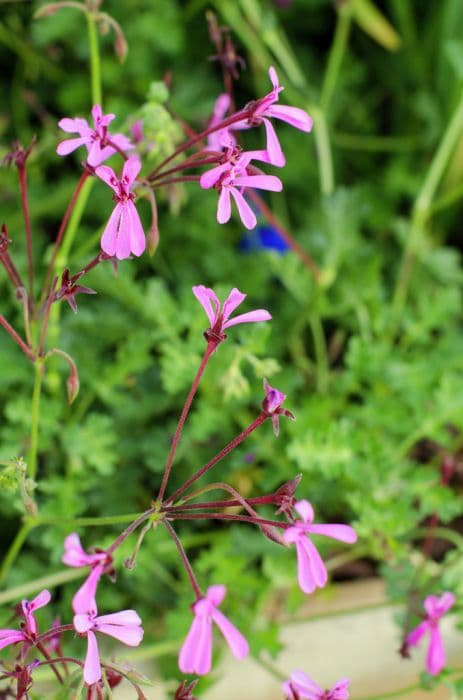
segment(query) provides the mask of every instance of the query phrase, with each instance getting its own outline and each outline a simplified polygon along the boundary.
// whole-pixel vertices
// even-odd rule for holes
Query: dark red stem
[[[59,671],[56,667],[56,660],[51,658],[48,652],[41,642],[38,642],[36,645],[38,650],[40,651],[47,661],[51,667],[58,681],[62,684],[65,682]]]
[[[24,287],[22,280],[8,252],[6,251],[0,254],[0,261],[3,265],[13,284],[15,288]]]
[[[198,479],[205,473],[208,471],[224,457],[241,443],[252,432],[260,425],[264,422],[268,415],[267,413],[262,412],[241,434],[236,437],[227,445],[214,457],[194,474],[167,499],[166,504],[169,504],[176,500],[182,494]]]
[[[190,138],[190,139],[182,144],[169,156],[162,161],[147,177],[150,179],[172,160],[181,153],[205,138],[210,134],[227,127],[232,124],[247,118],[249,115],[248,109],[243,109],[219,123]]]
[[[81,190],[85,182],[90,174],[88,170],[84,170],[69,203],[62,220],[59,229],[46,275],[45,281],[42,294],[43,299],[47,294],[50,281],[52,275],[57,254],[68,224],[69,219]]]
[[[18,169],[21,197],[21,201],[24,219],[27,245],[28,268],[29,294],[30,298],[33,299],[33,293],[34,273],[32,251],[32,234],[28,201],[27,190],[27,184],[26,169],[25,165],[18,165]]]
[[[36,358],[33,352],[21,338],[4,317],[0,314],[0,323],[19,346],[31,361],[34,362]]]
[[[75,630],[72,624],[65,624],[67,625],[62,625],[54,627],[41,634],[37,637],[35,645],[37,645],[42,642],[53,636],[58,636],[64,632],[71,631],[75,631]]]
[[[165,492],[170,474],[175,454],[181,435],[184,424],[200,381],[211,355],[218,345],[218,340],[210,340],[208,344],[196,375],[194,379],[180,416],[174,435],[168,456],[158,497],[158,500],[162,502]]]
[[[259,526],[264,525],[278,527],[283,529],[287,529],[292,526],[292,524],[258,517],[236,514],[220,513],[195,513],[187,514],[183,513],[169,512],[169,520],[203,520],[207,519],[226,520],[248,522]]]
[[[157,188],[178,183],[199,181],[201,176],[199,175],[186,175],[172,178],[165,180],[158,180],[153,183],[152,186],[154,189]]]
[[[46,302],[43,321],[41,331],[39,344],[38,351],[38,356],[42,356],[44,348],[48,326],[51,305],[54,298],[54,294],[58,278],[56,275],[52,283],[49,295]]]
[[[124,530],[116,539],[113,543],[106,551],[108,555],[111,555],[125,540],[129,535],[133,532],[146,520],[157,510],[153,507],[143,513]]]
[[[206,157],[202,159],[198,157],[202,155],[203,151],[201,151],[186,159],[179,164],[165,171],[160,172],[149,179],[150,183],[159,179],[183,170],[191,168],[194,168],[217,163],[223,155],[218,153],[212,156]]]
[[[242,505],[242,501],[235,499],[230,499],[226,500],[222,500],[199,503],[188,503],[177,505],[170,505],[164,506],[160,509],[168,513],[170,510],[181,511],[196,510],[206,508],[223,508],[234,507]],[[272,495],[250,498],[245,500],[250,506],[272,504],[274,503],[274,495]]]
[[[200,599],[202,595],[201,591],[194,573],[183,546],[174,529],[166,520],[161,521],[174,541],[176,545],[185,568],[187,574],[191,584],[196,596],[196,599]]]

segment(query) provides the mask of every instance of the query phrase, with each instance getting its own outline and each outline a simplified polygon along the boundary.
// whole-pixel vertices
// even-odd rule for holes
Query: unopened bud
[[[73,363],[71,366],[71,372],[69,377],[67,381],[67,389],[69,405],[73,403],[79,391],[79,379],[76,365]]]

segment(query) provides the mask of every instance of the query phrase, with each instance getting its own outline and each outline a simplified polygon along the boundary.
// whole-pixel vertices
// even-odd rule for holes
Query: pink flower
[[[290,680],[283,683],[283,689],[287,700],[347,700],[349,696],[348,688],[350,681],[349,679],[342,679],[336,683],[331,690],[324,690],[320,687],[302,671],[297,670],[291,673]]]
[[[79,634],[87,636],[88,645],[84,668],[84,679],[87,684],[91,685],[99,681],[102,675],[97,642],[95,631],[111,636],[129,646],[135,647],[139,645],[143,637],[143,630],[141,626],[141,620],[136,612],[132,610],[126,610],[107,615],[97,616],[97,610],[81,614],[75,614],[73,621],[74,627]]]
[[[25,642],[29,645],[31,641],[37,637],[37,624],[34,616],[34,612],[49,603],[51,596],[49,590],[43,590],[32,601],[22,600],[21,605],[21,610],[25,619],[24,630],[0,629],[0,649],[19,642]]]
[[[116,176],[113,170],[108,166],[96,167],[95,174],[114,190],[116,204],[103,233],[101,241],[101,249],[110,256],[115,256],[120,260],[129,257],[131,253],[139,257],[144,252],[146,245],[145,237],[140,219],[133,202],[135,195],[129,191],[141,168],[141,162],[137,156],[132,156],[125,162],[120,181]]]
[[[37,626],[34,615],[35,610],[39,609],[47,605],[51,599],[51,595],[48,590],[44,590],[36,596],[32,601],[22,600],[21,604],[22,610],[26,623],[25,632],[34,637],[37,635]]]
[[[302,518],[302,522],[296,522],[284,532],[283,538],[286,543],[296,543],[298,566],[298,582],[303,592],[310,594],[318,587],[323,587],[327,581],[327,572],[324,564],[317,550],[311,541],[306,535],[311,534],[321,534],[351,544],[357,540],[357,535],[352,527],[342,524],[312,524],[314,513],[312,506],[307,500],[301,500],[294,505],[295,509]]]
[[[207,136],[208,149],[215,151],[220,151],[224,148],[232,147],[236,146],[236,139],[227,126],[224,128],[213,132]],[[207,128],[209,129],[223,121],[230,106],[231,100],[230,96],[226,93],[219,95],[214,105],[213,113]]]
[[[83,550],[79,537],[76,533],[72,533],[65,538],[64,547],[64,554],[61,561],[69,566],[74,567],[79,567],[88,566],[92,567],[90,574],[74,596],[72,603],[73,610],[75,614],[84,613],[90,611],[96,611],[96,592],[99,581],[104,572],[108,567],[112,567],[112,557],[104,551],[99,551],[89,554]]]
[[[256,159],[269,163],[269,157],[266,151],[252,151],[241,153],[237,156],[235,149],[230,148],[225,162],[203,173],[200,179],[201,188],[208,189],[214,187],[220,191],[218,203],[217,218],[219,223],[227,223],[231,216],[231,197],[233,197],[241,219],[246,228],[251,229],[256,226],[257,220],[253,211],[243,196],[243,190],[247,187],[278,192],[282,190],[282,183],[276,176],[260,174],[249,174],[248,169],[251,160]]]
[[[278,436],[279,432],[279,416],[283,415],[295,421],[295,415],[289,410],[281,408],[281,405],[286,398],[286,395],[269,385],[265,377],[263,381],[264,389],[266,395],[262,403],[262,407],[265,413],[271,417],[275,435]]]
[[[124,151],[134,148],[129,139],[121,134],[108,135],[108,124],[115,118],[114,114],[103,115],[101,105],[94,105],[92,109],[92,115],[94,123],[94,129],[90,127],[84,118],[63,118],[58,122],[58,126],[67,133],[78,133],[79,137],[62,141],[57,148],[57,153],[62,156],[66,155],[85,144],[88,152],[87,161],[90,166],[95,167],[99,165],[115,153],[117,149]],[[117,148],[112,147],[109,143],[114,144]]]
[[[242,659],[249,653],[249,646],[246,640],[236,628],[217,608],[223,600],[226,594],[226,587],[222,585],[213,585],[207,589],[206,596],[200,599],[193,605],[194,619],[179,655],[179,667],[182,673],[194,673],[198,675],[205,675],[210,671],[211,665],[212,643],[212,621],[218,626],[230,648],[233,655],[238,659]]]
[[[426,660],[426,668],[429,674],[434,675],[438,675],[445,665],[446,661],[445,651],[439,626],[439,619],[455,604],[455,596],[450,592],[445,592],[439,597],[432,595],[427,596],[424,601],[424,607],[427,614],[426,619],[410,632],[406,639],[406,645],[411,646],[416,646],[428,631],[430,636]]]
[[[265,321],[272,319],[270,314],[267,310],[260,309],[239,315],[230,320],[230,317],[233,312],[246,298],[246,294],[241,293],[237,288],[233,288],[221,308],[220,302],[213,290],[202,285],[192,287],[193,293],[200,303],[207,315],[211,325],[205,334],[207,339],[212,338],[220,341],[225,340],[226,336],[223,332],[226,328],[242,323]]]
[[[285,157],[283,153],[277,136],[273,126],[268,118],[275,118],[286,122],[298,129],[306,132],[310,132],[312,128],[313,122],[312,118],[302,109],[285,105],[276,105],[279,99],[279,94],[284,88],[279,86],[278,76],[274,68],[270,67],[269,72],[269,76],[273,86],[273,90],[263,98],[255,102],[253,107],[251,116],[247,120],[239,121],[231,127],[235,129],[246,128],[259,124],[263,122],[266,130],[267,144],[267,151],[270,158],[269,162],[276,166],[285,166]]]

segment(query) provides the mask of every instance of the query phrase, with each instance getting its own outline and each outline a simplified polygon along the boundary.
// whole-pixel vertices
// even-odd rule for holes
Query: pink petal
[[[272,83],[274,89],[277,90],[279,87],[279,81],[275,68],[272,66],[270,66],[269,71],[269,76]]]
[[[84,566],[88,564],[87,558],[88,556],[82,547],[79,536],[75,533],[72,533],[66,537],[64,543],[64,553],[62,558],[62,562],[71,567],[77,567]]]
[[[213,291],[213,290],[202,285],[197,285],[192,288],[193,293],[203,308],[207,315],[211,325],[211,328],[214,324],[220,308],[220,304],[219,300]]]
[[[94,173],[108,185],[109,185],[118,196],[119,193],[119,181],[114,172],[112,168],[103,165],[96,168]]]
[[[421,623],[409,633],[406,639],[406,643],[411,646],[416,646],[420,641],[424,635],[428,631],[429,625],[428,621],[424,621]]]
[[[247,641],[234,625],[218,610],[214,610],[211,615],[212,619],[217,625],[222,633],[234,657],[238,659],[243,659],[249,652],[249,645]]]
[[[117,147],[123,151],[132,150],[134,149],[134,146],[128,137],[122,134],[115,134],[110,137],[111,142],[115,144]]]
[[[357,540],[357,535],[354,529],[348,525],[340,524],[315,524],[307,527],[307,532],[314,534],[318,534],[330,537],[349,544],[355,543]]]
[[[98,624],[96,630],[101,633],[110,636],[127,645],[134,647],[139,645],[142,641],[144,632],[142,628],[138,626],[131,627],[118,625],[106,624]]]
[[[439,597],[432,595],[426,597],[424,601],[424,608],[430,617],[441,617],[455,603],[455,597],[451,592],[446,592]]]
[[[231,207],[230,192],[230,188],[226,186],[223,186],[220,192],[218,203],[217,216],[217,221],[222,224],[228,222],[231,216]]]
[[[100,680],[102,675],[97,642],[95,635],[92,631],[88,631],[87,636],[88,645],[86,657],[84,665],[84,681],[90,686]]]
[[[253,150],[242,153],[239,160],[240,164],[247,166],[251,160],[258,160],[270,164],[272,163],[271,159],[267,150]]]
[[[59,128],[64,131],[68,133],[78,133],[82,136],[91,137],[94,132],[90,127],[88,123],[85,119],[81,118],[62,118],[58,123]]]
[[[285,105],[271,105],[266,112],[266,116],[267,116],[279,119],[302,131],[309,132],[312,130],[313,124],[313,120],[307,112],[299,108]]]
[[[283,152],[274,128],[271,122],[267,118],[263,118],[263,120],[266,132],[266,149],[269,155],[270,161],[273,165],[280,167],[284,166],[286,162]],[[270,110],[266,109],[266,114],[268,114]]]
[[[244,198],[240,191],[234,187],[229,187],[231,188],[226,188],[234,198],[241,219],[243,223],[247,229],[252,229],[256,226],[257,222],[256,216],[249,205]],[[224,187],[223,191],[226,189]]]
[[[446,661],[445,650],[443,644],[442,637],[439,629],[436,625],[430,628],[430,640],[426,660],[426,667],[429,674],[436,675],[444,668]]]
[[[204,189],[208,189],[214,186],[223,174],[231,169],[231,164],[228,162],[206,171],[202,174],[200,180],[200,186]]]
[[[303,499],[296,503],[294,507],[296,511],[300,516],[304,523],[311,523],[314,518],[314,511],[312,506],[307,500]]]
[[[212,645],[212,624],[211,620],[205,617],[197,617],[195,616],[187,636],[179,654],[179,668],[184,673],[195,673],[199,675],[204,675],[208,673],[211,667]]]
[[[116,245],[116,257],[120,260],[128,258],[131,252],[130,229],[130,222],[128,214],[128,201],[120,204],[120,217],[117,234]]]
[[[290,678],[291,682],[297,691],[301,692],[305,694],[312,694],[307,697],[316,698],[323,694],[323,691],[321,687],[317,685],[314,681],[303,672],[299,670],[294,670],[291,674]]]
[[[247,295],[241,292],[237,288],[233,288],[225,301],[223,305],[223,318],[226,322],[230,316],[237,307],[243,302]]]
[[[134,255],[139,256],[144,252],[146,245],[146,240],[140,218],[135,206],[131,200],[128,200],[126,204],[129,223],[129,234],[131,251]]]
[[[30,605],[33,610],[36,610],[43,607],[49,603],[51,599],[51,595],[49,591],[45,589],[40,593],[31,601]]]
[[[331,694],[332,700],[348,700],[349,696],[349,689],[350,679],[344,678],[337,682],[335,686],[330,690]]]
[[[141,169],[142,165],[141,161],[137,155],[133,155],[125,162],[122,173],[122,178],[127,178],[130,185],[135,180]]]
[[[87,137],[78,137],[80,138],[69,139],[62,142],[58,144],[56,151],[58,155],[63,156],[67,155],[75,150],[81,146],[86,144],[90,142],[90,139]]]
[[[283,535],[283,540],[288,544],[293,544],[305,537],[305,533],[298,524],[290,527],[284,530]]]
[[[226,586],[219,584],[218,584],[208,587],[205,598],[215,607],[219,606],[222,602],[226,595]],[[237,290],[231,290],[234,291],[239,291]],[[229,297],[230,300],[231,293]]]
[[[305,593],[312,593],[316,587],[323,587],[327,581],[327,574],[325,566],[318,552],[309,539],[304,539],[296,542],[298,565],[298,581],[301,588]]]
[[[267,321],[272,318],[269,312],[262,309],[249,312],[239,315],[228,321],[223,325],[223,329],[242,323]]]
[[[72,607],[75,614],[84,614],[91,613],[96,614],[97,608],[95,597],[99,581],[103,573],[103,566],[99,565],[94,567],[85,581],[73,597],[72,602]]]
[[[117,625],[126,626],[134,626],[141,625],[142,621],[136,611],[129,609],[105,615],[99,616],[95,619],[95,623],[100,624],[100,623]]]
[[[0,629],[0,650],[10,645],[21,641],[25,641],[24,635],[21,631],[8,629]]]
[[[101,144],[99,140],[94,140],[89,148],[87,156],[87,161],[89,165],[93,167],[97,167],[113,154],[116,151],[110,147],[101,148]]]
[[[270,175],[252,175],[248,176],[246,175],[231,179],[231,185],[238,187],[249,187],[253,188],[279,192],[283,188],[281,180],[278,177]]]
[[[117,241],[118,231],[122,205],[117,203],[111,215],[103,232],[101,240],[101,247],[103,251],[112,257],[116,254]],[[100,167],[106,167],[105,165]]]
[[[79,634],[84,634],[88,632],[93,629],[94,625],[94,620],[92,616],[87,613],[80,613],[73,616],[73,625],[76,630]]]

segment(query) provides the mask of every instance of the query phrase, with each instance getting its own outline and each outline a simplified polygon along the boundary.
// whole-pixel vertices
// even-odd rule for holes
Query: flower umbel
[[[141,620],[135,610],[126,610],[106,615],[97,616],[97,610],[75,615],[73,622],[74,627],[79,634],[87,636],[88,644],[87,653],[84,665],[84,680],[89,686],[101,680],[102,673],[95,631],[111,636],[129,646],[135,647],[139,645],[143,637],[143,630],[141,626]]]
[[[132,156],[124,164],[121,179],[119,180],[110,166],[98,166],[95,171],[96,175],[112,188],[115,194],[116,206],[113,211],[106,226],[101,239],[101,247],[104,252],[121,260],[129,257],[131,253],[139,257],[145,251],[146,241],[141,222],[133,201],[135,196],[130,190],[141,168],[141,162],[137,156]]]
[[[67,133],[78,133],[79,137],[66,140],[60,143],[57,148],[58,155],[65,156],[85,144],[88,152],[87,161],[92,168],[98,166],[115,153],[118,149],[125,151],[133,148],[129,139],[122,134],[108,135],[108,125],[115,118],[114,114],[103,115],[101,105],[93,105],[92,114],[95,128],[91,128],[86,120],[82,118],[63,118],[58,122],[58,126]]]
[[[324,690],[303,672],[299,670],[291,672],[290,679],[283,684],[283,690],[285,693],[286,700],[347,700],[349,697],[348,687],[351,680],[344,678],[339,681],[329,690]]]
[[[238,659],[242,659],[249,653],[249,646],[246,640],[231,622],[217,609],[226,595],[226,587],[222,585],[213,585],[207,589],[206,596],[197,600],[193,607],[194,619],[179,655],[179,668],[184,673],[195,673],[199,675],[205,675],[210,671],[212,650],[212,621],[218,626],[228,644],[233,655]]]
[[[232,326],[242,323],[266,321],[272,318],[269,312],[263,309],[260,309],[242,314],[230,319],[231,313],[246,299],[246,294],[240,292],[237,288],[233,288],[222,306],[218,298],[213,290],[202,285],[192,287],[193,293],[203,308],[211,324],[209,329],[204,333],[207,340],[215,340],[219,343],[228,337],[224,334],[224,330]]]
[[[426,668],[429,674],[436,675],[444,668],[446,661],[445,651],[439,625],[440,618],[452,607],[455,602],[455,596],[450,592],[445,592],[439,597],[432,595],[426,597],[424,601],[424,607],[427,613],[426,619],[422,622],[408,634],[405,642],[406,646],[414,646],[418,645],[424,635],[428,632],[430,636],[426,659]]]
[[[351,544],[357,541],[357,535],[352,527],[342,524],[313,524],[314,512],[310,503],[306,500],[301,500],[294,505],[295,509],[303,521],[296,522],[284,532],[283,538],[287,544],[292,543],[296,544],[298,564],[298,582],[303,592],[310,594],[318,587],[324,587],[327,581],[327,573],[326,568],[316,548],[306,535],[313,534],[320,534]]]

